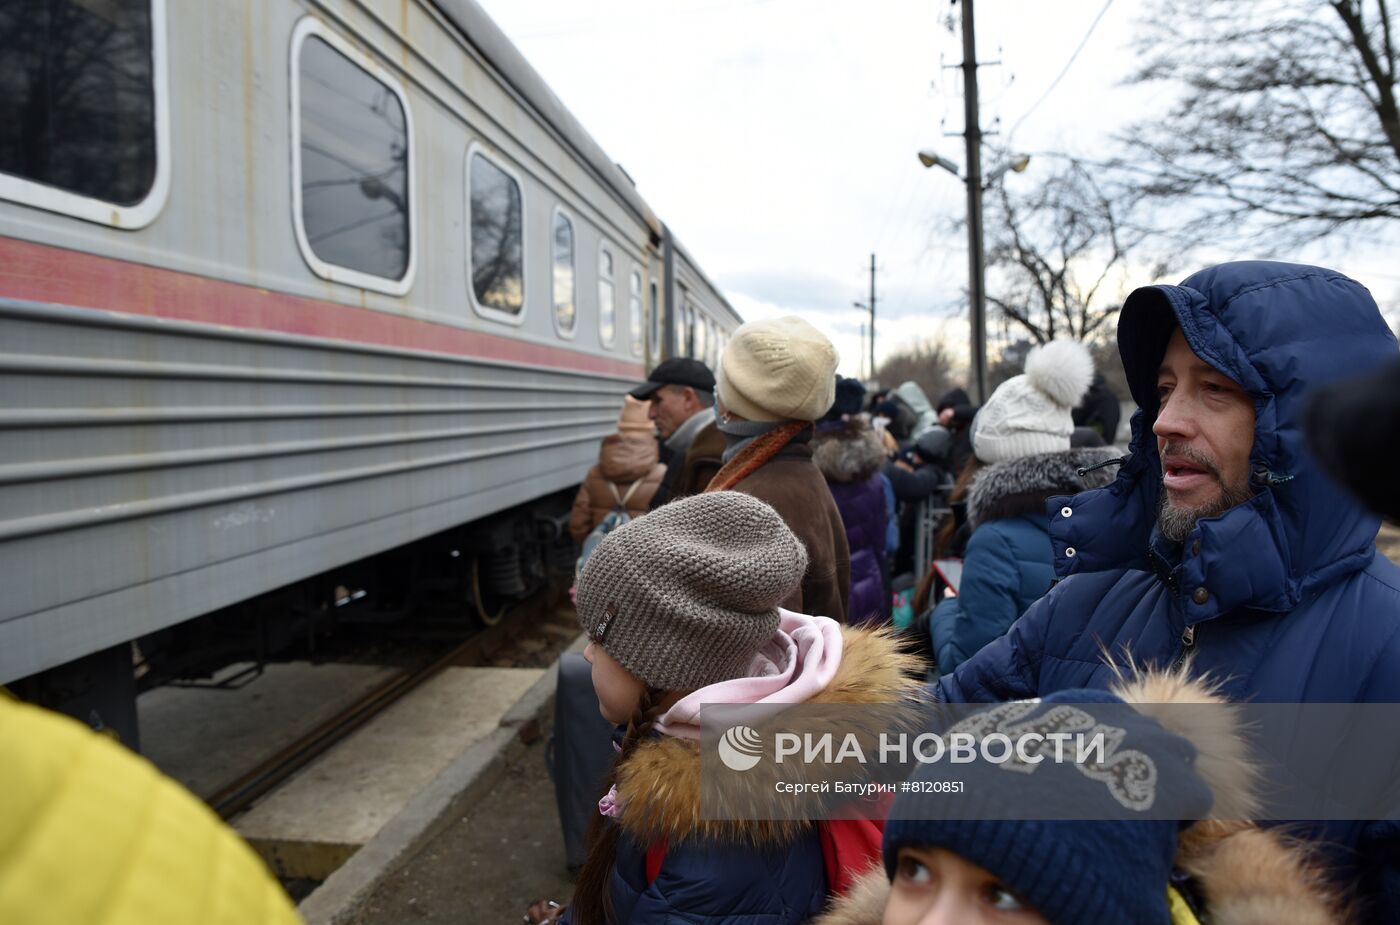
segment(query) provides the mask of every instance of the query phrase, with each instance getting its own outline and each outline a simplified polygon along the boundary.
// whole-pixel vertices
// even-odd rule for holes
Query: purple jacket
[[[885,569],[887,515],[881,466],[885,459],[885,452],[877,434],[860,418],[845,422],[821,422],[813,442],[813,460],[824,475],[844,524],[850,550],[850,594],[848,604],[848,622],[881,621],[889,617],[890,601],[884,577]]]

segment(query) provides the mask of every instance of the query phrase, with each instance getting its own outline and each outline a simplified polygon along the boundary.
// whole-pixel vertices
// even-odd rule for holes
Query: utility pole
[[[977,403],[985,402],[987,398],[985,308],[985,265],[982,211],[983,186],[980,157],[981,137],[978,96],[978,66],[976,55],[973,0],[962,0],[963,69],[965,96],[966,183],[968,203],[970,324],[970,362],[971,384]],[[873,261],[872,257],[872,322],[873,318]]]
[[[866,325],[862,322],[860,326],[860,343],[861,347],[859,363],[862,381],[872,377],[867,377],[864,373],[864,361],[866,330]]]
[[[876,306],[876,255],[872,252],[870,267],[870,287],[869,310],[870,315],[869,330],[869,376],[872,381],[876,376],[875,353],[875,328]]]

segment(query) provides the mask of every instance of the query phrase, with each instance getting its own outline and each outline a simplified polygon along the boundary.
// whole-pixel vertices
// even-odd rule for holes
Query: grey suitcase
[[[571,869],[581,865],[586,857],[588,827],[604,789],[604,784],[616,755],[612,742],[613,725],[601,716],[591,678],[591,667],[581,654],[567,653],[560,658],[553,730],[547,756],[565,843],[566,862]]]

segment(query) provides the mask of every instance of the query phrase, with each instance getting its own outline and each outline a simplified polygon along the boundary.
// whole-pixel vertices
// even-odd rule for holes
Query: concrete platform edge
[[[348,921],[383,880],[413,858],[420,848],[450,823],[460,817],[473,796],[486,791],[504,766],[508,749],[534,738],[531,732],[551,704],[557,684],[558,660],[503,714],[496,729],[461,752],[426,788],[417,794],[376,835],[297,907],[307,925],[339,925]],[[587,643],[582,635],[565,652],[580,652]]]

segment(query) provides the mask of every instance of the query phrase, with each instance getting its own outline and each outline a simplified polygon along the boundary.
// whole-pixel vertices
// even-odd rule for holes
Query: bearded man
[[[1301,423],[1308,392],[1326,383],[1383,366],[1397,355],[1396,341],[1365,288],[1335,271],[1284,263],[1240,262],[1202,270],[1176,286],[1141,287],[1124,302],[1118,329],[1119,350],[1138,411],[1133,415],[1131,448],[1115,481],[1105,488],[1052,499],[1047,508],[1059,582],[1005,633],[937,682],[933,694],[948,702],[1021,700],[1073,688],[1108,688],[1115,677],[1104,655],[1159,667],[1191,662],[1193,672],[1216,679],[1229,699],[1261,702],[1400,703],[1400,569],[1374,550],[1379,518],[1365,510],[1323,472],[1306,449]],[[1376,921],[1400,921],[1400,836],[1393,823],[1318,823],[1312,832],[1337,849],[1340,865],[1353,873]]]

